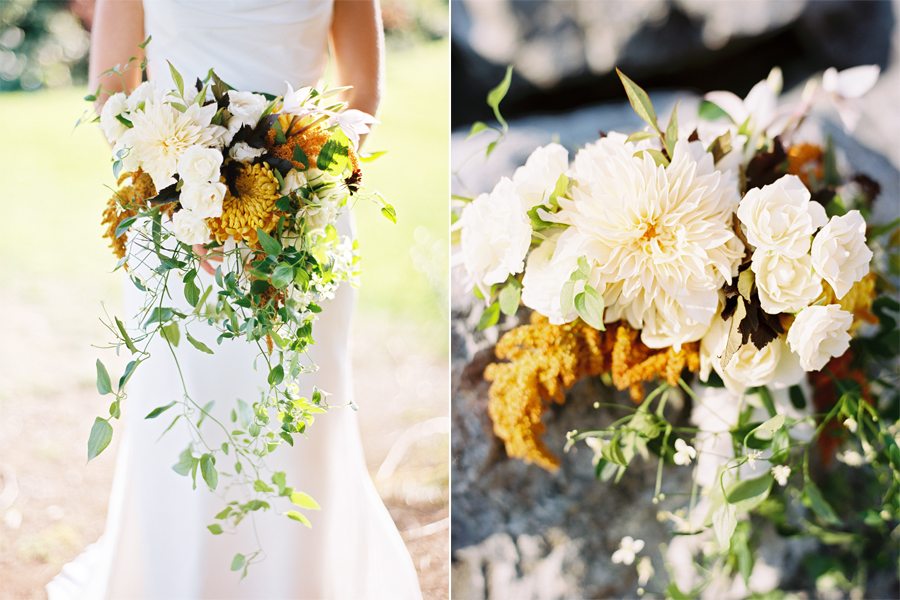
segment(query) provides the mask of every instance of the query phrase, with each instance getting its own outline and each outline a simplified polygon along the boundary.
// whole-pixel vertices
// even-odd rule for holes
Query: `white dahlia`
[[[210,124],[217,109],[215,103],[202,107],[193,104],[183,113],[165,102],[148,99],[142,110],[130,114],[133,127],[121,136],[116,149],[126,150],[125,169],[132,170],[139,167],[149,174],[158,191],[176,182],[175,177],[179,158],[192,146],[210,146],[215,144],[221,129]]]
[[[719,289],[735,275],[744,249],[733,229],[733,215],[740,199],[737,182],[732,174],[716,171],[711,157],[698,142],[678,141],[670,166],[658,166],[648,154],[634,156],[638,149],[622,135],[613,133],[577,153],[571,173],[570,199],[560,198],[561,209],[554,219],[577,230],[584,253],[598,278],[607,308],[605,321],[625,320],[633,327],[642,329],[642,342],[653,348],[679,345],[702,338],[717,311]]]

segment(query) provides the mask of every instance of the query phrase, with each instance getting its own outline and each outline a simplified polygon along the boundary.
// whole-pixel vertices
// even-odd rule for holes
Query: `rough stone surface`
[[[481,308],[465,290],[459,269],[453,270],[452,323],[452,515],[453,597],[462,600],[485,598],[524,599],[634,597],[637,585],[634,568],[611,564],[610,557],[624,534],[644,539],[658,574],[665,571],[657,548],[669,537],[667,527],[656,520],[659,507],[651,503],[656,463],[642,463],[639,458],[619,485],[595,482],[590,452],[583,446],[562,456],[562,466],[556,474],[506,458],[500,443],[494,438],[486,412],[487,385],[482,376],[484,367],[492,360],[497,331],[474,333]],[[642,125],[625,102],[575,111],[563,116],[531,117],[514,121],[506,138],[487,161],[477,153],[488,142],[456,133],[452,143],[455,193],[470,195],[488,190],[502,175],[510,175],[536,146],[556,139],[571,150],[595,138],[599,130],[632,130]],[[815,121],[833,135],[851,170],[864,171],[882,184],[883,197],[875,212],[881,220],[900,213],[900,178],[895,164],[872,149],[887,151],[891,141],[874,137],[861,141],[846,135],[828,121]],[[567,430],[610,422],[610,411],[592,409],[593,401],[610,399],[610,392],[595,381],[583,381],[570,392],[566,405],[552,409],[547,419],[549,447],[562,450]],[[786,567],[781,576],[789,578],[799,550],[775,537],[766,550],[769,563]],[[680,102],[679,114],[687,115],[696,99],[680,94],[652,94],[658,114],[666,115],[677,98]],[[666,489],[672,493],[689,489],[689,470],[672,468],[665,472]],[[514,317],[501,324],[502,331],[519,323]],[[810,136],[821,135],[817,126],[810,125]],[[885,126],[896,126],[896,116]]]

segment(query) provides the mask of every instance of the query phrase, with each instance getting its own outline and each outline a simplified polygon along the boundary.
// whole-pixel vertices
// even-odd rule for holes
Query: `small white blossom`
[[[633,564],[636,557],[643,549],[645,545],[644,541],[640,539],[635,539],[630,536],[624,536],[620,542],[619,548],[613,553],[611,559],[613,563],[629,565]]]
[[[295,90],[289,82],[285,82],[287,89],[283,97],[283,104],[281,112],[287,114],[291,114],[299,116],[303,116],[312,112],[311,108],[305,106],[305,102],[309,99],[312,88],[307,86]]]
[[[756,461],[760,459],[763,453],[759,450],[751,450],[746,457],[748,466],[751,467],[755,466]]]
[[[636,569],[638,577],[638,582],[640,586],[645,586],[654,574],[654,570],[651,559],[645,555],[637,562]]]
[[[867,462],[865,456],[854,450],[847,450],[836,455],[837,460],[851,467],[859,467]]]
[[[525,208],[530,209],[537,205],[546,203],[554,189],[559,178],[569,167],[567,150],[559,144],[552,143],[536,149],[529,157],[524,165],[516,169],[512,179]]]
[[[359,110],[351,109],[338,113],[330,119],[329,125],[337,125],[350,141],[354,148],[358,148],[361,135],[368,133],[370,130],[370,126],[378,122],[374,116]]]
[[[100,115],[100,126],[108,141],[112,144],[116,143],[123,133],[127,131],[128,127],[117,118],[127,109],[127,101],[124,93],[119,92],[109,97],[103,106]]]
[[[245,91],[229,90],[228,93],[229,102],[228,109],[232,116],[232,121],[237,120],[241,126],[246,125],[252,127],[256,126],[269,101],[263,95]]]
[[[198,217],[205,218],[219,217],[222,213],[223,203],[227,188],[223,183],[217,181],[212,183],[208,182],[197,184],[188,184],[183,187],[180,194],[179,200],[182,207],[189,210]]]
[[[854,418],[850,417],[843,421],[843,425],[852,433],[856,433],[858,428],[858,423]]]
[[[771,473],[773,477],[780,486],[785,486],[787,483],[791,473],[791,468],[786,465],[777,465],[771,468]]]
[[[697,454],[696,450],[682,439],[678,438],[675,442],[674,446],[676,451],[674,455],[674,460],[675,464],[684,466],[689,465],[694,458],[696,458]]]

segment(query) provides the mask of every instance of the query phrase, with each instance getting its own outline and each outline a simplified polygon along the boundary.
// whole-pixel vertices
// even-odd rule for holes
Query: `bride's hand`
[[[221,255],[212,255],[208,256],[208,251],[204,245],[200,244],[196,244],[192,246],[194,251],[202,259],[200,265],[203,270],[210,274],[215,274],[216,268],[211,263],[215,262],[219,263],[223,261]]]

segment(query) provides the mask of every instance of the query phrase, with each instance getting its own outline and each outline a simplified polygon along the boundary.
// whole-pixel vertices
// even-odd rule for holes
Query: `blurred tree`
[[[69,0],[3,0],[0,4],[0,91],[15,90],[33,90],[45,87],[58,87],[84,81],[87,70],[86,59],[89,47],[89,36],[83,24],[72,11]]]

